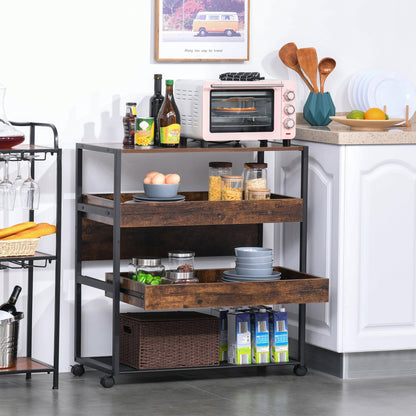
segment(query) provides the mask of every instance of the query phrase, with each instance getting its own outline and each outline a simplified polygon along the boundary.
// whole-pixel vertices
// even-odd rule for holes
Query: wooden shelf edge
[[[264,282],[221,282],[222,270],[196,270],[200,283],[177,285],[165,285],[155,286],[141,284],[122,275],[120,283],[122,290],[120,294],[121,301],[144,309],[148,311],[199,308],[222,307],[229,307],[245,305],[280,304],[322,303],[329,301],[329,279],[318,277],[284,268],[275,267],[275,270],[282,272],[282,279],[278,281]],[[106,273],[106,282],[112,282],[112,273]],[[106,293],[106,297],[112,297],[111,293]]]
[[[6,368],[0,368],[0,374],[6,373],[10,373],[39,372],[48,372],[53,371],[53,367],[49,365],[45,364],[33,359],[25,357],[18,357],[15,366]]]

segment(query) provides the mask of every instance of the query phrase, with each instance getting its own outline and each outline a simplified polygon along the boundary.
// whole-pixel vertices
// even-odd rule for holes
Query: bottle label
[[[180,124],[175,123],[165,127],[160,127],[160,143],[165,144],[179,144],[180,140]]]

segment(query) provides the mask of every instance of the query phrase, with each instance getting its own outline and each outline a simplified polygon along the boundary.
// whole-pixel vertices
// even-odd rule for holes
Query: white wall
[[[7,87],[6,108],[8,119],[50,122],[56,125],[60,134],[60,144],[64,151],[64,206],[61,343],[61,371],[68,371],[73,359],[73,283],[74,243],[73,239],[74,147],[77,141],[122,141],[121,119],[126,101],[137,100],[145,109],[153,88],[153,73],[162,73],[165,78],[216,78],[220,73],[230,71],[258,71],[267,78],[293,79],[298,82],[299,112],[308,93],[297,75],[283,66],[276,53],[283,44],[293,41],[300,47],[315,46],[320,58],[330,56],[336,59],[337,67],[327,80],[327,88],[331,93],[338,111],[350,110],[346,94],[347,83],[355,72],[372,68],[399,70],[416,85],[414,46],[416,3],[412,0],[403,0],[394,4],[386,0],[370,1],[296,0],[289,1],[251,0],[250,61],[245,63],[225,62],[211,63],[159,63],[154,60],[154,0],[83,0],[64,1],[60,0],[0,0],[1,22],[0,28],[1,50],[0,82]],[[108,353],[110,342],[108,335],[111,319],[107,301],[98,290],[88,289],[86,293],[87,324],[91,323],[84,352],[94,354]],[[47,362],[51,361],[50,329],[52,308],[50,271],[44,271],[36,286],[38,305],[35,315],[34,355]],[[6,298],[13,285],[21,280],[12,273],[0,271],[0,300]],[[50,196],[50,170],[47,164],[40,178],[43,194]],[[94,175],[87,185],[92,190],[105,190],[106,176]],[[187,178],[186,187],[196,189],[205,187],[201,180],[206,173],[202,171],[195,181]],[[1,214],[3,225],[24,217],[21,212]],[[126,177],[127,188],[135,188],[137,177]],[[45,196],[43,211],[48,219],[52,211]],[[97,276],[109,268],[108,264],[97,268]]]

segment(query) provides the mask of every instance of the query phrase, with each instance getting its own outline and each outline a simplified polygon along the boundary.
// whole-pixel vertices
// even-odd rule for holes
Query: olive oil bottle
[[[179,147],[180,139],[180,116],[179,111],[174,99],[173,90],[173,80],[166,80],[166,92],[164,100],[157,117],[157,123],[159,130],[160,147]]]

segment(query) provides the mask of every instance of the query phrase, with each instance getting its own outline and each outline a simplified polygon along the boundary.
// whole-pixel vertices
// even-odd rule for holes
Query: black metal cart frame
[[[121,183],[121,174],[122,154],[135,151],[104,144],[84,143],[76,143],[76,196],[75,200],[76,228],[75,269],[75,319],[74,360],[79,364],[72,367],[72,373],[77,376],[81,376],[84,372],[84,366],[96,369],[108,375],[101,378],[101,384],[105,387],[111,387],[122,375],[154,372],[198,370],[194,367],[190,368],[154,370],[137,370],[120,364],[119,328],[120,308],[120,242],[121,234],[120,229]],[[112,355],[108,357],[88,357],[82,356],[82,341],[81,337],[82,317],[82,285],[102,290],[112,294]],[[82,218],[87,214],[98,214],[112,219],[113,227],[113,283],[108,282],[84,275],[82,271]],[[83,156],[86,151],[110,154],[113,158],[113,184],[114,208],[104,208],[99,206],[88,204],[83,201]],[[301,155],[301,183],[300,196],[303,201],[303,219],[300,223],[299,254],[299,268],[300,272],[306,272],[307,246],[307,209],[308,187],[308,146],[292,146],[284,140],[281,150],[290,151],[299,151]],[[255,367],[294,365],[294,373],[301,376],[306,374],[307,370],[305,366],[305,342],[306,304],[299,304],[298,327],[298,352],[296,358],[284,363],[277,363],[241,365],[236,367]],[[222,364],[218,367],[202,367],[203,371],[222,368],[236,368],[235,365]],[[257,161],[264,162],[264,151],[257,149]],[[221,151],[236,151],[236,147],[222,146]],[[267,142],[261,141],[255,148],[267,147]],[[238,151],[253,151],[253,149],[239,146]],[[211,150],[205,144],[200,144],[207,153]],[[186,147],[174,151],[187,152]],[[165,149],[167,153],[171,149]]]

